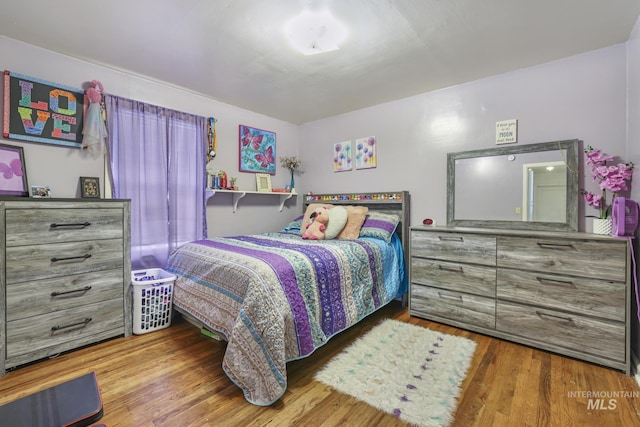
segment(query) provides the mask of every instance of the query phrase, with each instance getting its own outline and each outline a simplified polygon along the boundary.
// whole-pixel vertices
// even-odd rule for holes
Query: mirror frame
[[[558,231],[578,231],[579,187],[579,168],[578,164],[579,152],[579,139],[573,139],[517,146],[512,146],[452,153],[447,153],[447,225],[457,227],[492,228],[499,228],[523,230]],[[567,186],[566,207],[566,219],[565,223],[492,220],[479,220],[455,219],[455,161],[459,159],[527,153],[567,149],[567,173],[566,182]]]

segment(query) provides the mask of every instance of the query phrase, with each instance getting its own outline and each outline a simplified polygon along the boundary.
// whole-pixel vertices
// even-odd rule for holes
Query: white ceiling
[[[204,94],[214,99],[289,122],[299,124],[545,62],[627,41],[640,12],[640,0],[223,0],[12,0],[3,3],[0,13],[0,34],[71,56],[146,76]],[[290,47],[282,31],[285,21],[305,9],[327,8],[349,28],[349,37],[340,50],[313,56],[303,56]]]

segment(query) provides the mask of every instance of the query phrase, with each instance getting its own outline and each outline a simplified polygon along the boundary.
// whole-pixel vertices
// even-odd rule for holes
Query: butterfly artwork
[[[0,144],[0,195],[23,196],[28,196],[26,174],[24,170],[23,157],[23,151],[21,147],[17,147]]]
[[[247,126],[239,125],[239,148],[240,152],[239,161],[239,170],[242,172],[250,172],[275,174],[275,154],[276,133],[254,128]]]
[[[257,150],[260,148],[264,135],[260,135],[252,134],[249,128],[245,127],[243,131],[243,135],[241,140],[243,147],[250,146],[253,150]]]
[[[3,178],[7,180],[11,180],[14,176],[18,177],[22,177],[23,173],[22,168],[22,164],[20,159],[12,159],[9,164],[4,163],[0,162],[0,172]]]
[[[261,153],[259,153],[254,156],[257,161],[261,163],[261,167],[266,168],[271,164],[275,163],[275,160],[273,156],[273,146],[269,146],[265,152]]]

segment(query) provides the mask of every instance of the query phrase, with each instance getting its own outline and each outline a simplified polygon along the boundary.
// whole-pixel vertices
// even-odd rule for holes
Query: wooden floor
[[[226,376],[220,367],[225,344],[205,337],[197,328],[177,317],[169,328],[143,335],[115,339],[10,371],[0,379],[0,405],[92,371],[96,372],[104,404],[104,416],[101,421],[108,426],[304,426],[400,426],[404,423],[357,400],[334,391],[313,379],[314,373],[332,357],[384,318],[389,317],[448,333],[468,337],[478,343],[472,365],[464,382],[453,426],[640,426],[640,389],[634,379],[619,372],[519,345],[408,316],[407,310],[394,302],[353,328],[340,334],[308,358],[288,364],[288,389],[284,396],[271,407],[259,407],[247,403],[241,392]],[[611,393],[628,391],[632,396],[605,398],[603,409],[590,408],[588,393]]]

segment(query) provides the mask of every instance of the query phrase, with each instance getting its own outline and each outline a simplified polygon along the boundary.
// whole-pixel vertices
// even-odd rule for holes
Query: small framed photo
[[[22,147],[0,144],[0,195],[5,196],[29,197],[29,190],[25,165],[23,149]]]
[[[40,186],[32,185],[31,188],[31,193],[33,198],[49,198],[53,197],[51,187],[49,186]]]
[[[271,178],[270,174],[257,173],[259,174],[256,174],[256,179],[257,191],[260,192],[272,192]]]
[[[100,183],[98,177],[80,177],[80,182],[81,198],[100,198]]]

